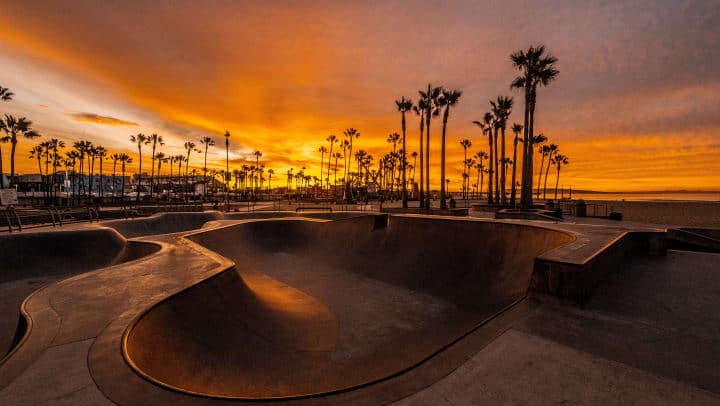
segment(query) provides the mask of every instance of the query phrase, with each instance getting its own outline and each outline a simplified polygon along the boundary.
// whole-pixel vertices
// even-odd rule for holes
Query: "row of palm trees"
[[[11,143],[10,164],[10,183],[16,183],[15,174],[15,157],[18,143],[20,139],[33,139],[41,136],[40,134],[32,129],[32,122],[24,117],[15,117],[11,115],[5,114],[3,118],[0,118],[0,131],[5,134],[0,136],[0,146],[4,143]],[[15,94],[7,88],[0,86],[0,101],[5,102],[11,101]],[[0,188],[5,188],[6,186],[4,181],[3,172],[2,149],[0,149]]]

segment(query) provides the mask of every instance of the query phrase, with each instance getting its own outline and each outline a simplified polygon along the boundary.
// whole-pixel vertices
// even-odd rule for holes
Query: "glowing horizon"
[[[515,96],[515,107],[509,121],[522,123],[522,94],[508,88],[515,74],[508,59],[509,53],[541,41],[559,60],[560,78],[539,92],[536,133],[545,133],[571,160],[562,170],[560,184],[578,189],[615,191],[720,190],[720,65],[718,9],[710,2],[628,4],[580,5],[552,2],[539,6],[509,0],[485,5],[461,1],[440,5],[432,3],[279,2],[269,8],[266,3],[218,1],[208,8],[188,1],[175,4],[133,1],[115,3],[30,1],[2,4],[12,18],[0,28],[0,84],[16,94],[14,101],[0,103],[0,112],[29,118],[44,138],[60,138],[69,143],[85,138],[116,152],[137,153],[128,139],[132,133],[158,133],[166,139],[165,153],[180,154],[183,142],[211,135],[218,145],[209,152],[209,168],[225,169],[224,131],[231,131],[231,168],[260,149],[263,162],[281,179],[287,169],[306,166],[310,175],[319,175],[320,147],[330,133],[342,138],[343,129],[354,126],[362,134],[355,145],[377,158],[392,148],[385,140],[390,132],[400,132],[400,116],[393,103],[403,95],[417,101],[417,91],[431,82],[464,92],[448,123],[448,177],[453,191],[461,184],[463,151],[458,142],[465,137],[473,142],[472,153],[487,149],[487,140],[471,122],[481,118],[497,95]],[[36,162],[26,158],[35,140],[20,140],[15,164],[19,173],[34,172]],[[439,182],[439,140],[441,121],[438,117],[432,127],[433,184]],[[408,115],[408,152],[418,151],[418,118]],[[9,172],[9,144],[2,144],[4,171]],[[143,168],[149,168],[149,149],[143,149]],[[190,167],[202,167],[202,156],[195,155]],[[512,155],[512,134],[508,131],[508,146]]]

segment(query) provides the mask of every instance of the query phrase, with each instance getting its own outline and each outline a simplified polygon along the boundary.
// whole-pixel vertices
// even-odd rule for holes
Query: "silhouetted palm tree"
[[[226,188],[226,192],[229,192],[229,183],[231,179],[231,177],[229,167],[229,139],[231,135],[227,129],[224,135],[225,139],[226,155],[226,168],[225,173],[226,171],[225,180]],[[227,193],[226,198],[228,202],[227,210],[229,210],[229,193],[228,195]]]
[[[155,153],[154,157],[157,162],[157,172],[158,186],[160,186],[161,182],[161,167],[163,162],[167,162],[169,158],[162,152],[161,153],[160,151]],[[158,197],[159,195],[159,190],[158,192]]]
[[[258,185],[259,175],[260,177],[259,171],[260,167],[259,166],[259,158],[263,155],[261,154],[263,153],[258,150],[256,150],[253,154],[255,155],[256,159],[256,164],[255,169],[256,173],[255,182],[255,189],[257,189]]]
[[[412,171],[411,182],[415,183],[415,170],[417,163],[418,153],[417,151],[413,151],[411,154],[411,156],[413,159]]]
[[[420,163],[419,196],[420,205],[421,209],[424,206],[425,187],[424,180],[424,131],[425,121],[424,116],[427,109],[426,108],[425,101],[421,98],[416,106],[413,107],[413,111],[420,117],[420,127],[419,131],[420,139],[419,147]],[[414,180],[414,174],[413,177]]]
[[[546,192],[548,175],[551,161],[552,163],[554,158],[559,152],[557,145],[552,143],[547,146],[548,164],[546,170],[544,183],[543,190],[543,199],[546,199]],[[540,172],[538,176],[542,177],[542,172]]]
[[[462,94],[461,90],[450,90],[442,89],[442,94],[437,103],[444,108],[441,144],[441,192],[440,190],[441,208],[444,209],[448,207],[445,199],[446,195],[445,170],[445,154],[446,134],[447,120],[448,122],[450,108],[455,106],[459,101]]]
[[[150,188],[150,197],[153,197],[154,188],[154,184],[155,172],[154,174],[155,163],[156,149],[158,145],[162,146],[165,145],[163,138],[157,134],[153,133],[148,138],[148,143],[152,145],[151,160],[151,165]]]
[[[208,183],[207,174],[207,158],[208,148],[215,145],[214,141],[210,136],[201,137],[200,144],[204,146],[204,155],[203,178],[203,199],[205,200],[207,197],[207,181]]]
[[[488,160],[489,164],[488,169],[488,191],[487,189],[488,197],[488,204],[493,204],[493,177],[494,169],[493,138],[493,117],[492,113],[488,112],[484,116],[482,122],[478,121],[474,121],[472,122],[481,128],[483,135],[487,134],[489,146],[489,155]]]
[[[483,175],[485,171],[484,165],[482,161],[489,158],[488,154],[483,151],[479,151],[475,155],[479,162],[475,167],[478,171],[478,176],[477,181],[479,190],[478,197],[480,200],[482,193]]]
[[[107,149],[102,146],[97,146],[95,149],[95,154],[99,161],[99,192],[101,198],[104,197],[103,176],[103,162],[107,155]]]
[[[392,193],[392,186],[394,182],[392,182],[395,176],[396,148],[397,144],[400,139],[400,135],[397,133],[392,133],[388,135],[387,142],[393,145],[392,153],[390,154],[391,174],[390,178],[391,180],[390,190]]]
[[[268,169],[267,174],[268,172],[268,190],[269,192],[272,188],[271,185],[272,177],[274,174],[275,173],[273,169]]]
[[[31,129],[32,122],[24,117],[16,118],[13,116],[6,114],[1,127],[8,137],[7,141],[11,143],[10,166],[10,183],[12,184],[16,182],[15,177],[15,155],[18,142],[20,138],[33,139],[41,136],[40,134]]]
[[[136,144],[138,149],[138,153],[139,155],[138,160],[139,166],[138,173],[136,201],[139,203],[140,189],[142,173],[142,144],[148,145],[150,141],[148,137],[141,133],[136,134],[138,135],[130,135],[130,141]]]
[[[336,152],[334,155],[335,160],[334,177],[334,184],[336,187],[337,183],[337,179],[338,163],[339,158],[343,157],[343,154]]]
[[[0,86],[0,101],[10,101],[14,95],[14,93],[12,92],[7,88]]]
[[[402,145],[401,169],[402,171],[402,208],[408,208],[408,202],[406,180],[406,130],[406,113],[414,107],[411,99],[403,97],[401,99],[395,101],[397,109],[401,114]]]
[[[533,148],[538,144],[538,151],[541,155],[541,166],[539,172],[537,187],[537,193],[536,198],[540,200],[540,185],[542,180],[542,176],[544,164],[544,158],[548,155],[549,151],[547,145],[542,145],[547,141],[547,137],[542,134],[538,134],[540,135],[534,137],[533,141],[531,143]],[[549,166],[549,160],[548,163]]]
[[[554,198],[556,202],[557,200],[558,188],[559,182],[560,170],[562,165],[566,165],[570,162],[567,156],[560,154],[556,154],[553,159],[552,162],[556,165],[557,169],[557,174],[555,190],[555,196]]]
[[[181,159],[181,166],[183,161],[185,162],[185,177],[184,175],[185,181],[185,200],[187,200],[187,188],[189,185],[189,159],[192,151],[199,151],[195,147],[195,143],[191,141],[184,142],[184,147],[186,152],[186,156]],[[194,196],[194,190],[193,192],[193,198]]]
[[[37,161],[39,172],[43,181],[47,186],[47,180],[43,174],[41,163],[42,158],[45,150],[45,146],[46,142],[42,142],[30,149],[29,155],[29,159],[37,159]],[[0,91],[4,88],[0,87]],[[1,177],[1,172],[0,175]]]
[[[464,153],[463,164],[463,175],[466,175],[468,173],[467,168],[468,170],[467,160],[468,162],[467,155],[467,150],[472,146],[472,142],[468,139],[464,139],[460,141],[460,144],[463,148]],[[465,194],[466,183],[470,184],[469,183],[469,177],[463,176],[463,188],[464,192],[463,193]]]
[[[50,150],[52,151],[52,160],[53,170],[51,180],[51,184],[53,195],[54,197],[55,187],[55,181],[57,169],[60,165],[59,158],[60,158],[59,151],[62,148],[66,146],[64,141],[53,138],[48,141],[50,146]]]
[[[506,158],[505,148],[506,144],[505,139],[505,132],[507,121],[511,113],[513,104],[513,97],[498,96],[496,101],[491,101],[492,111],[496,118],[496,136],[498,129],[501,133],[501,141],[500,162],[506,162]],[[506,192],[505,188],[506,184],[506,177],[505,170],[500,172],[500,189],[501,203],[505,206],[507,203]]]
[[[124,200],[125,181],[125,177],[126,165],[129,165],[133,161],[131,157],[124,153],[120,153],[118,159],[121,163],[121,171],[122,175],[121,184],[121,202],[125,201]]]
[[[512,127],[512,130],[514,134],[513,153],[513,159],[512,157],[513,164],[512,177],[511,192],[511,196],[510,205],[515,208],[516,198],[516,184],[517,162],[517,146],[520,141],[521,143],[520,135],[523,129],[522,125],[514,123]]]
[[[426,92],[419,91],[420,97],[424,104],[425,108],[425,129],[426,133],[425,156],[425,181],[426,185],[425,190],[428,196],[430,196],[430,139],[431,117],[440,115],[440,107],[438,102],[442,89],[441,87],[434,87],[429,83]],[[445,182],[441,182],[443,186]]]
[[[533,157],[533,147],[530,142],[534,135],[534,117],[536,105],[538,86],[547,86],[558,76],[559,72],[555,66],[557,58],[546,53],[543,45],[529,47],[526,51],[522,50],[510,54],[512,65],[522,73],[512,81],[511,88],[523,89],[525,105],[524,119],[523,168],[521,194],[521,208],[526,209],[532,205]]]
[[[324,161],[324,154],[328,152],[327,148],[325,146],[321,146],[318,150],[321,154],[321,162],[320,173],[320,177],[322,177]],[[322,181],[321,183],[321,188],[322,186]]]
[[[353,155],[352,151],[353,151],[353,138],[359,138],[360,134],[355,128],[349,128],[344,131],[344,134],[348,141],[348,157],[346,166],[345,171],[345,178],[347,183],[348,174],[351,169],[351,160]]]
[[[88,152],[92,147],[92,142],[85,140],[75,141],[73,145],[77,153],[77,160],[80,166],[79,177],[78,193],[80,193],[80,188],[82,188],[82,194],[87,192],[85,185],[85,183],[82,178],[84,174],[84,162]]]
[[[330,144],[330,148],[328,156],[327,175],[327,188],[330,189],[329,181],[330,177],[329,178],[330,171],[331,161],[333,157],[333,147],[336,142],[338,142],[338,140],[336,136],[331,134],[326,139],[329,143]]]
[[[116,176],[117,162],[120,160],[121,154],[115,153],[111,155],[110,156],[110,160],[111,159],[113,163],[112,178],[112,196],[115,197],[116,193],[115,194],[116,186]]]

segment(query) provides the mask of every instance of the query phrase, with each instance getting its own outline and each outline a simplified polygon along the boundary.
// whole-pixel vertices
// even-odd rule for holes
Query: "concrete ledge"
[[[667,245],[666,237],[664,232],[649,232],[625,232],[599,249],[591,256],[575,260],[557,260],[551,255],[542,255],[536,259],[535,266],[530,285],[530,289],[537,292],[549,294],[573,301],[578,304],[582,305],[589,299],[598,285],[611,273],[627,261],[628,257],[639,254],[663,255],[666,251]]]

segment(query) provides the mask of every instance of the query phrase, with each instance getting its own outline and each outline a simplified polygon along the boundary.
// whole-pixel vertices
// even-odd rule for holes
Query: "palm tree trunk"
[[[11,141],[11,154],[10,159],[11,157],[10,164],[11,171],[10,174],[10,186],[14,183],[16,183],[15,176],[15,156],[17,141],[14,137]]]
[[[543,192],[543,199],[546,199],[546,192],[548,175],[551,161],[552,157],[552,151],[548,157],[548,164],[546,170],[544,183]],[[542,172],[540,172],[538,177],[542,177]]]
[[[495,125],[494,134],[494,143],[495,165],[495,198],[496,204],[501,204],[500,191],[500,178],[502,170],[502,163],[499,156],[498,151],[498,144],[499,128]]]
[[[531,195],[532,190],[528,188],[527,172],[528,160],[528,148],[533,147],[529,145],[529,130],[528,126],[529,120],[529,88],[525,87],[524,108],[523,146],[522,163],[521,190],[521,210],[529,209],[531,198],[528,197],[528,191]],[[531,186],[532,181],[528,182]]]
[[[4,189],[5,187],[4,180],[3,169],[2,152],[0,147],[0,189]]]
[[[139,160],[138,180],[137,182],[136,199],[136,203],[140,204],[139,203],[140,199],[139,197],[141,181],[142,171],[142,157],[141,148],[139,144],[138,145],[139,157],[138,162]]]
[[[507,175],[506,177],[507,168],[506,159],[505,130],[505,124],[501,128],[501,160],[503,163],[503,169],[500,182],[501,186],[501,201],[503,205],[507,205],[506,188],[506,181]]]
[[[488,187],[487,191],[488,195],[488,204],[493,204],[493,184],[494,164],[493,139],[492,128],[488,128],[489,153],[489,156]]]
[[[431,109],[431,102],[432,101],[428,100],[428,106],[426,112],[426,126],[425,130],[426,134],[425,157],[426,165],[425,169],[426,173],[425,174],[426,190],[427,200],[430,201],[431,199],[430,176],[430,137]],[[430,204],[428,204],[427,209],[430,209]]]
[[[208,145],[206,142],[205,147],[204,159],[203,178],[203,201],[207,200],[207,181],[208,183],[207,174],[207,159]]]
[[[425,121],[424,116],[424,110],[422,110],[420,118],[420,149],[419,153],[420,159],[420,178],[419,193],[420,207],[424,209],[425,205],[424,198],[425,194],[424,175],[425,170],[424,161],[424,125]]]
[[[440,208],[446,210],[447,206],[445,198],[446,196],[445,167],[445,155],[446,133],[446,126],[448,118],[449,112],[449,105],[446,105],[445,111],[443,117],[443,121],[441,141],[441,171]]]
[[[559,176],[560,172],[561,164],[562,163],[558,162],[557,167],[557,175],[556,179],[555,194],[554,199],[557,203],[557,199],[559,180]]]
[[[102,204],[102,198],[104,197],[103,182],[103,161],[102,156],[99,161],[99,183],[100,201]]]
[[[511,178],[512,183],[511,188],[511,198],[510,205],[515,208],[516,198],[516,186],[517,152],[518,136],[516,133],[514,140],[513,161],[512,180]]]
[[[528,208],[532,206],[532,185],[534,168],[533,167],[533,158],[534,150],[531,144],[527,146],[527,177],[525,186],[527,190],[526,194],[527,199],[526,206]],[[530,91],[530,100],[528,104],[529,109],[528,114],[528,136],[529,140],[532,140],[534,136],[534,111],[535,107],[534,98],[535,98],[534,89]]]
[[[150,195],[151,199],[152,199],[154,191],[154,177],[155,157],[156,145],[157,141],[154,141],[153,144],[151,159],[151,167],[150,188]]]
[[[544,166],[544,163],[545,153],[541,153],[541,166],[539,171],[540,175],[538,178],[536,199],[540,199],[540,186],[542,178],[542,174]],[[548,167],[550,163],[551,162],[548,162]]]

